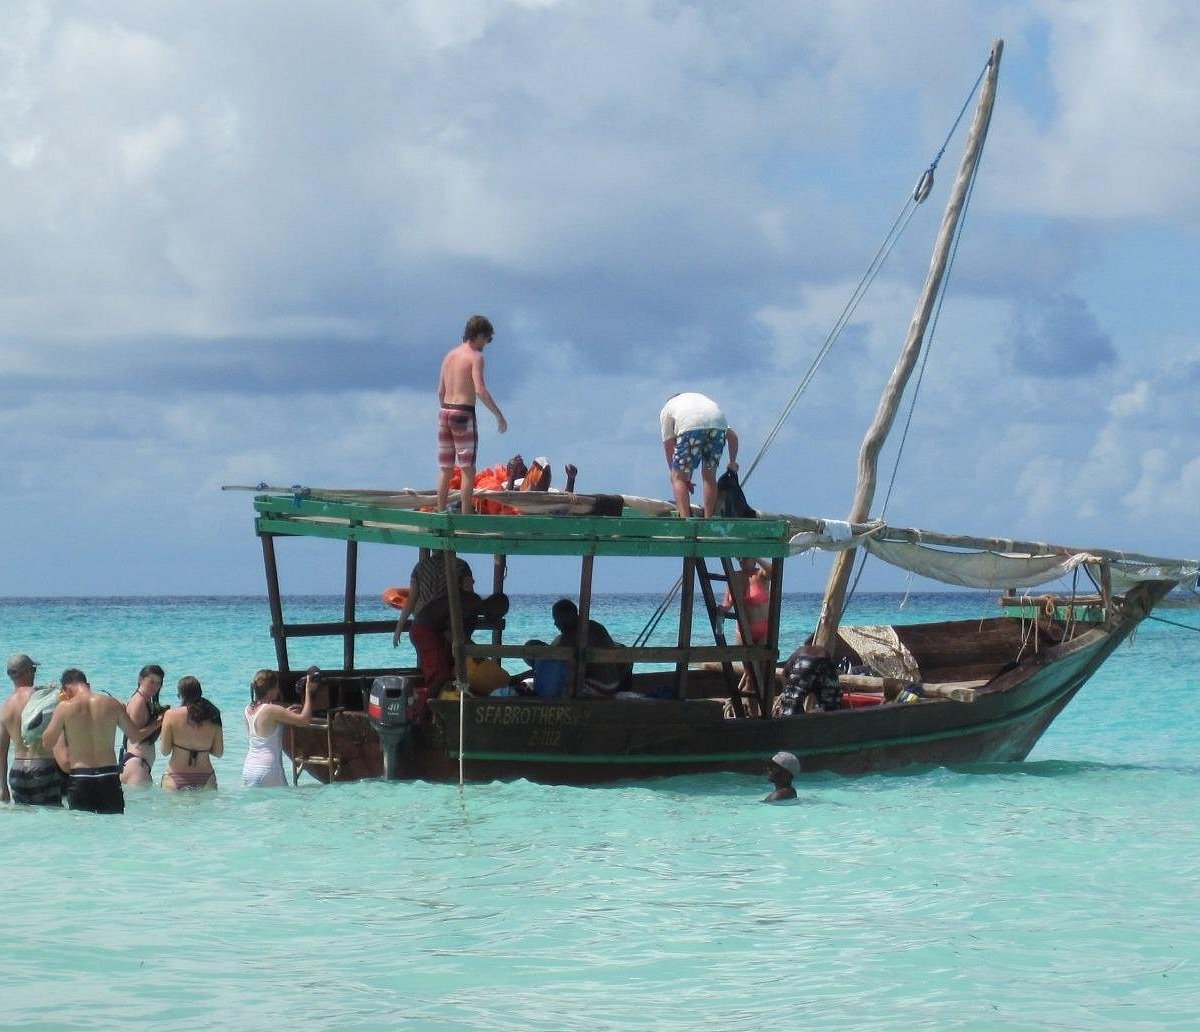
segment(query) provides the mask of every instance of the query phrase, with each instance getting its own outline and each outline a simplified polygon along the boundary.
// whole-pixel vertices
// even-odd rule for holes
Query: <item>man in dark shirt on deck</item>
[[[454,678],[453,654],[445,632],[449,625],[448,592],[444,554],[440,551],[430,551],[419,560],[412,570],[408,595],[401,610],[393,636],[393,647],[398,645],[405,626],[411,615],[410,638],[417,653],[418,665],[431,693]],[[456,559],[456,590],[462,595],[470,596],[474,591],[473,575],[468,564],[461,559]],[[464,615],[473,620],[474,612]]]

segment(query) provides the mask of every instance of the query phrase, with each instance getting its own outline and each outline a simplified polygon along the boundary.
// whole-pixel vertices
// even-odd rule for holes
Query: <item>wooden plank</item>
[[[474,554],[666,557],[729,557],[753,551],[766,557],[782,557],[788,549],[785,540],[748,542],[721,538],[592,538],[565,536],[555,537],[448,537],[425,531],[389,529],[262,516],[256,521],[259,534],[345,540],[349,538],[362,542],[403,545],[441,550],[451,545],[461,553]]]
[[[678,642],[681,655],[677,663],[677,674],[676,678],[677,698],[682,699],[686,698],[687,690],[688,668],[692,659],[691,638],[696,571],[697,561],[689,557],[684,559],[678,634]]]
[[[441,536],[460,535],[490,535],[532,537],[542,536],[610,537],[617,536],[665,538],[676,540],[731,538],[743,541],[772,540],[789,531],[786,518],[730,519],[713,517],[706,519],[635,515],[621,516],[462,515],[405,510],[354,503],[322,501],[286,496],[258,496],[253,503],[260,514],[286,519],[305,517],[440,532]]]
[[[462,587],[459,580],[456,553],[447,548],[443,553],[444,573],[450,621],[450,634],[455,671],[455,682],[461,687],[465,687],[468,683],[466,663],[464,623],[462,611]]]
[[[343,669],[354,669],[356,629],[355,630],[357,585],[357,554],[358,541],[348,540],[346,544],[346,561],[344,603],[344,621],[346,625],[343,640]]]
[[[593,569],[594,561],[592,556],[584,556],[581,562],[580,589],[578,611],[579,624],[577,628],[575,665],[574,672],[573,694],[579,696],[583,694],[586,680],[586,657],[589,638],[589,627]]]
[[[352,626],[355,634],[367,634],[392,633],[395,628],[395,620],[383,620],[381,621],[355,621],[352,625],[344,621],[337,621],[280,625],[282,635],[286,638],[301,637],[318,637],[323,636],[332,637],[344,635]]]
[[[465,516],[386,509],[364,505],[260,495],[255,501],[260,532],[439,548],[452,547],[461,552],[490,554],[722,556],[753,553],[775,556],[785,554],[791,531],[786,519],[735,520],[715,519],[681,519],[673,517]]]
[[[693,538],[697,536],[728,536],[736,523],[745,526],[736,536],[753,539],[775,536],[770,527],[777,520],[709,520],[638,516],[603,517],[522,515],[518,516],[461,515],[380,508],[359,504],[316,501],[303,499],[297,504],[274,497],[255,500],[255,508],[262,514],[282,518],[304,518],[380,525],[390,527],[434,531],[445,537],[458,533],[466,535],[537,536],[544,533],[555,535],[569,533],[579,536],[669,536],[675,538]]]
[[[266,577],[269,606],[271,614],[271,632],[275,646],[278,670],[285,678],[289,670],[289,664],[287,648],[287,636],[284,630],[282,602],[279,584],[278,569],[273,536],[268,533],[260,533]]]

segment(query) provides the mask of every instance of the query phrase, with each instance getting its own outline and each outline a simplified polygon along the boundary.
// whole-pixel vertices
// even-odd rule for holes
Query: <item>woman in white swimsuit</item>
[[[243,770],[243,782],[244,786],[277,787],[286,786],[282,757],[282,738],[284,726],[304,727],[309,723],[312,713],[312,693],[317,684],[317,677],[310,673],[304,679],[304,705],[299,711],[280,705],[278,701],[281,697],[277,674],[273,671],[264,669],[257,672],[252,681],[253,700],[245,711],[249,746]]]

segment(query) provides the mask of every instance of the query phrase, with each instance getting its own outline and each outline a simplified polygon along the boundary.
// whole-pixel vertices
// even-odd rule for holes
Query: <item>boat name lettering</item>
[[[566,726],[574,726],[580,723],[579,714],[572,707],[556,705],[523,705],[506,704],[498,706],[492,705],[479,707],[476,711],[475,724],[480,725],[520,726],[529,725],[543,727]]]

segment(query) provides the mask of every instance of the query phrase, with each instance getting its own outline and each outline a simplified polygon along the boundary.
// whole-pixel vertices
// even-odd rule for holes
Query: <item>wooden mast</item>
[[[987,72],[970,131],[965,152],[941,223],[924,288],[914,312],[903,350],[882,396],[873,422],[860,449],[857,487],[848,522],[861,523],[868,519],[875,492],[878,456],[894,421],[907,383],[916,364],[945,270],[962,210],[985,139],[994,101],[1003,42],[997,39],[993,44]],[[833,654],[856,548],[837,553],[828,581],[814,642]]]

